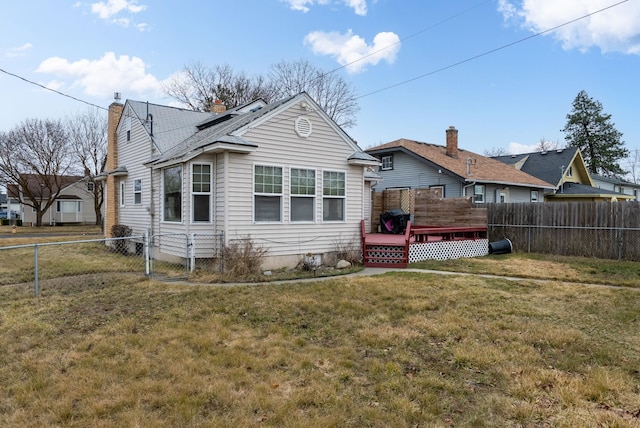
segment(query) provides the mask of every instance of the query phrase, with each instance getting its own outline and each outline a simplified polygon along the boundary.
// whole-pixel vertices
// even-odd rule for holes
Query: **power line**
[[[402,42],[417,36],[427,31],[435,28],[460,16],[461,16],[482,5],[489,2],[489,0],[485,0],[466,9],[460,12],[448,17],[410,35],[400,39],[396,42],[383,47],[379,49],[343,65],[323,74],[323,75],[327,75],[331,74],[365,59],[401,43]]]
[[[88,105],[94,107],[104,110],[108,111],[108,109],[106,108],[75,97],[54,89],[50,88],[38,83],[25,78],[16,74],[12,73],[0,68],[0,72],[4,73],[11,76],[15,77],[26,82],[34,85],[46,90],[53,92],[57,94],[71,99]]]
[[[620,5],[629,1],[630,0],[624,0],[619,2],[598,10],[550,28],[518,40],[471,57],[449,65],[412,78],[356,97],[358,99],[379,93],[432,75],[466,63],[491,54],[531,39],[553,31],[599,13]]]

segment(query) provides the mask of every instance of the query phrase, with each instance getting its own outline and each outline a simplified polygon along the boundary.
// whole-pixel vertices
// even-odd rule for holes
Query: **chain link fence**
[[[524,252],[576,256],[635,261],[640,261],[640,228],[594,227],[559,226],[488,224],[488,234],[491,242],[507,238],[512,242],[514,250]]]
[[[89,275],[132,274],[166,280],[187,279],[196,269],[221,272],[225,269],[222,256],[224,240],[222,235],[209,235],[165,234],[166,235],[140,236],[74,241],[51,242],[0,247],[0,259],[4,260],[0,267],[0,285],[24,285],[32,287],[36,296],[49,285],[61,286]]]

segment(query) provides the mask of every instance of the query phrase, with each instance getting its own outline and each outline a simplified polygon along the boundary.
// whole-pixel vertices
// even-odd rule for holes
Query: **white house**
[[[112,224],[131,226],[134,235],[199,234],[223,234],[225,244],[248,238],[268,251],[264,268],[295,265],[306,253],[326,255],[335,251],[337,241],[353,240],[358,246],[361,218],[369,222],[371,194],[368,167],[378,165],[377,159],[363,152],[351,138],[304,92],[270,105],[260,100],[227,110],[220,105],[216,113],[206,113],[129,100],[125,104],[113,103],[109,111],[109,142],[106,177],[106,234],[110,233]]]

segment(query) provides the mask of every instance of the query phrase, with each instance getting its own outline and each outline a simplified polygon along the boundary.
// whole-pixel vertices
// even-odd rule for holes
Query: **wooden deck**
[[[459,227],[439,226],[412,226],[409,221],[404,234],[365,233],[363,220],[361,225],[363,260],[365,266],[374,267],[407,267],[409,262],[409,248],[412,243],[419,244],[444,241],[462,241],[467,240],[474,241],[487,238],[487,226],[463,226]]]

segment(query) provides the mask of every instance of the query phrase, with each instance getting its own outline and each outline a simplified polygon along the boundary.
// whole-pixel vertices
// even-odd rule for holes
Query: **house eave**
[[[162,168],[181,163],[187,162],[203,154],[213,154],[226,152],[244,154],[248,154],[254,152],[258,147],[257,145],[249,143],[244,144],[225,142],[216,142],[214,143],[197,149],[180,157],[169,159],[155,163],[152,161],[146,165],[150,166],[155,169]]]
[[[532,188],[535,188],[553,190],[557,187],[550,185],[546,185],[531,183],[523,183],[503,181],[499,181],[484,179],[469,177],[465,178],[465,183],[497,184],[498,185],[512,186]]]

